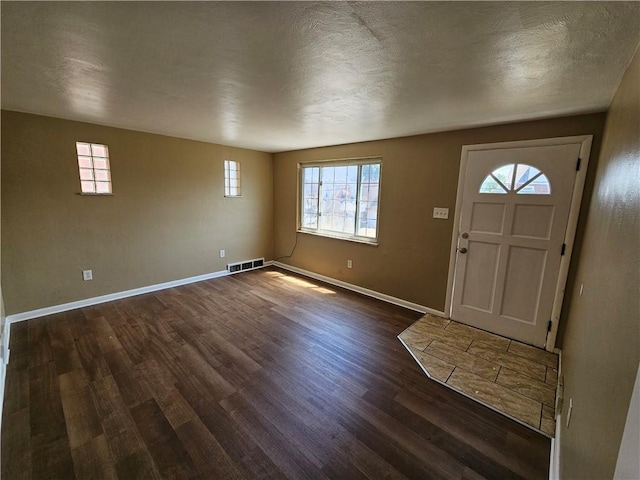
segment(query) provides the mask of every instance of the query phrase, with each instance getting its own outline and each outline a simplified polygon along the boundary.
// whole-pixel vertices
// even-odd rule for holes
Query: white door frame
[[[566,246],[564,254],[561,258],[560,268],[555,293],[552,311],[552,325],[547,337],[545,347],[549,352],[554,350],[571,257],[573,248],[588,166],[593,135],[575,136],[485,144],[463,145],[462,150],[452,237],[445,307],[446,316],[451,319],[453,290],[457,253],[460,230],[460,217],[462,206],[463,188],[469,152],[473,151],[548,146],[571,144],[580,144],[580,168],[577,173],[570,208],[567,229],[565,235],[564,242]]]

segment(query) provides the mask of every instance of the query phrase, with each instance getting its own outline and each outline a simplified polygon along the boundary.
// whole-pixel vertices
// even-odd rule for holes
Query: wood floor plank
[[[75,370],[63,374],[58,377],[67,433],[69,440],[69,445],[72,450],[79,447],[103,434],[102,428],[94,406],[87,380],[84,371],[79,370]]]
[[[550,440],[428,379],[395,336],[420,318],[421,314],[269,267],[13,324],[3,417],[1,471],[3,478],[154,479],[408,479],[547,478]]]
[[[176,433],[192,459],[198,471],[204,479],[210,479],[217,478],[229,480],[241,480],[244,476],[213,435],[197,417],[196,419],[188,421],[177,428]]]
[[[3,477],[18,480],[27,480],[32,478],[31,466],[32,462],[31,457],[31,441],[29,423],[29,406],[8,414],[5,409],[3,416],[3,430],[9,433],[3,436],[2,447],[2,467]]]
[[[105,436],[101,434],[80,446],[71,450],[75,471],[76,477],[80,479],[93,479],[108,480],[117,479],[118,475],[115,466],[112,462],[107,442]]]
[[[275,429],[269,428],[268,421],[246,403],[240,394],[235,394],[223,400],[221,404],[235,422],[243,427],[246,433],[250,434],[256,443],[269,457],[280,470],[289,478],[298,478],[328,480],[326,476],[283,435]]]
[[[197,472],[192,460],[155,400],[151,399],[136,406],[131,409],[132,416],[159,471],[164,478],[187,479],[201,478]]]

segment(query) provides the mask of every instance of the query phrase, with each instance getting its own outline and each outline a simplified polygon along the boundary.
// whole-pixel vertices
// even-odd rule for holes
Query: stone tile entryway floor
[[[555,401],[558,378],[558,355],[453,321],[427,314],[400,334],[399,338],[430,378],[443,384],[549,437],[553,437],[555,430]]]

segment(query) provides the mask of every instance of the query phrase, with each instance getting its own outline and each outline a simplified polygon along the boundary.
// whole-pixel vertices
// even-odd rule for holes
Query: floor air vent
[[[262,267],[264,266],[264,258],[260,258],[258,259],[248,260],[246,261],[230,264],[227,265],[227,270],[231,273],[235,273],[237,272],[250,270]]]

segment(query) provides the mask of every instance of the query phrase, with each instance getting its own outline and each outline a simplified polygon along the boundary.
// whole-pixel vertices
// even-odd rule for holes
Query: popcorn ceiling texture
[[[273,152],[387,138],[493,124],[606,110],[640,36],[640,4],[631,2],[115,2],[7,2],[2,7],[2,108]]]

